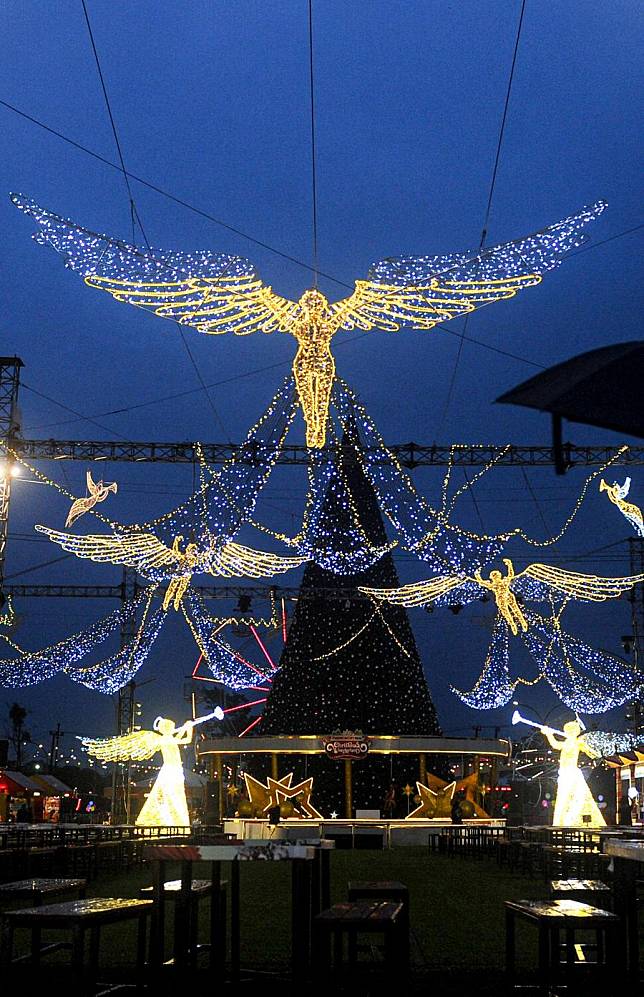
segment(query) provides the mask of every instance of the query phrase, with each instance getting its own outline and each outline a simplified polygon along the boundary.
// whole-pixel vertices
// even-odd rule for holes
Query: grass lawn
[[[443,995],[462,994],[471,989],[482,995],[498,993],[504,965],[504,899],[547,897],[547,884],[540,879],[528,879],[498,868],[492,860],[476,861],[433,854],[422,848],[403,847],[389,851],[338,850],[331,855],[332,902],[345,899],[348,880],[370,879],[399,880],[409,886],[410,894],[414,986],[406,991]],[[259,862],[241,864],[242,964],[250,968],[280,968],[287,964],[290,952],[290,866],[286,863]],[[118,971],[134,964],[134,930],[132,925],[105,929],[102,934],[101,963],[108,970]],[[90,884],[89,896],[137,897],[139,886],[151,884],[151,869],[139,868],[123,875],[99,879]],[[535,931],[518,929],[519,965],[536,966]],[[208,906],[202,904],[201,936],[206,939]],[[209,991],[197,981],[195,993],[212,992],[212,978]],[[195,867],[195,876],[208,875],[207,868]],[[168,956],[171,949],[172,924],[168,924]],[[292,992],[288,986],[279,987],[282,994]]]

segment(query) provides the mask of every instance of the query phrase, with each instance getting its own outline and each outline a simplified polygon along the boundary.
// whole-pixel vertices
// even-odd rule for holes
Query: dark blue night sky
[[[451,331],[342,334],[335,340],[338,372],[356,391],[388,441],[548,444],[549,417],[493,403],[496,397],[544,367],[600,345],[638,339],[641,283],[637,260],[641,231],[621,236],[641,223],[638,159],[642,93],[635,88],[643,35],[640,5],[630,1],[528,0],[489,223],[488,245],[525,235],[604,197],[609,209],[589,228],[590,243],[534,289],[472,315],[451,400],[446,402],[463,322],[451,322]],[[376,260],[388,255],[448,253],[479,246],[520,12],[520,0],[417,0],[409,2],[316,0],[314,11],[320,265],[323,291],[335,300]],[[0,353],[23,358],[22,420],[24,436],[33,438],[238,441],[264,409],[291,365],[292,337],[207,337],[184,332],[212,398],[202,391],[176,327],[91,290],[54,255],[29,239],[35,225],[12,207],[7,194],[16,190],[89,228],[131,240],[129,202],[122,175],[0,105],[4,144],[0,167],[3,304]],[[234,227],[309,265],[312,259],[308,17],[306,0],[122,4],[90,0],[88,9],[128,170]],[[112,161],[117,157],[80,1],[27,2],[3,8],[0,98]],[[411,618],[442,725],[448,732],[471,731],[472,724],[508,724],[511,708],[482,715],[463,706],[449,691],[450,681],[469,689],[479,673],[490,633],[492,607],[477,604],[461,613],[412,611]],[[277,292],[296,299],[310,283],[310,272],[133,182],[137,207],[151,245],[169,249],[210,249],[249,257]],[[484,529],[520,526],[539,538],[559,530],[589,472],[581,467],[559,480],[550,468],[526,472],[536,503],[520,470],[491,472],[475,491]],[[62,528],[67,503],[43,485],[18,480],[13,491],[6,576],[17,582],[118,582],[121,570],[68,559],[25,575],[24,571],[61,553],[32,531],[36,522]],[[613,575],[628,573],[628,525],[594,485],[578,518],[556,549],[512,548],[517,565],[550,557],[574,569]],[[29,729],[38,737],[59,720],[67,732],[101,735],[113,732],[114,701],[59,678],[30,689],[2,692],[0,714],[16,699],[29,708]],[[101,467],[103,478],[120,482],[109,513],[123,522],[145,521],[179,503],[193,488],[190,467],[115,464]],[[141,674],[144,719],[187,712],[183,683],[195,661],[194,647],[178,620],[171,621]],[[24,648],[39,648],[86,626],[113,606],[90,600],[31,599],[16,606],[23,622],[13,636]],[[566,627],[596,646],[621,655],[620,635],[630,632],[629,602],[570,611]],[[261,509],[270,526],[296,533],[305,492],[301,468],[279,470]],[[84,464],[40,465],[79,496],[84,493]],[[569,426],[566,435],[577,444],[633,442],[587,427]],[[544,713],[557,705],[553,693],[539,685],[519,698]],[[418,470],[413,479],[430,500],[438,503],[441,473]],[[473,501],[464,495],[455,519],[467,528],[482,529]],[[408,556],[397,559],[403,581],[425,577],[422,566]],[[644,506],[644,474],[633,468],[632,500]],[[601,722],[606,729],[621,720],[623,708]],[[80,412],[77,417],[40,394]],[[299,420],[293,440],[304,438]]]

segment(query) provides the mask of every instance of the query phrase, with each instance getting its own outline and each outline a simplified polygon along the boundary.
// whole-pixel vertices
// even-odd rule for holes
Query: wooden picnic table
[[[238,979],[240,968],[240,862],[290,861],[292,882],[291,897],[291,963],[294,974],[303,971],[310,964],[312,919],[329,901],[329,855],[335,844],[324,839],[307,843],[258,840],[214,845],[151,845],[146,848],[146,856],[153,862],[153,891],[154,907],[152,921],[150,964],[157,969],[162,961],[165,914],[165,885],[169,864],[180,862],[181,895],[175,900],[188,914],[194,862],[210,862],[213,893],[218,895],[221,878],[221,863],[230,862],[231,928],[230,957],[232,979]],[[189,917],[177,918],[180,933],[175,938],[175,965],[188,966],[190,958]]]

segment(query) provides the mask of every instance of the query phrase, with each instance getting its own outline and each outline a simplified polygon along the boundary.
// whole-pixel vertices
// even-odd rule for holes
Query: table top
[[[547,900],[524,899],[515,901],[506,900],[503,904],[506,908],[524,916],[537,920],[541,919],[572,920],[576,922],[580,920],[597,921],[603,922],[619,920],[615,914],[579,901],[558,899]]]
[[[604,849],[604,853],[611,856],[635,861],[644,862],[644,840],[635,841],[616,839],[609,839],[605,844]]]
[[[194,846],[190,845],[151,845],[145,850],[149,858],[161,860],[188,861],[285,861],[297,859],[304,860],[313,860],[320,849],[317,841],[314,845],[290,843],[282,841],[268,841],[264,839],[258,841],[232,842],[227,844]],[[325,845],[325,849],[334,847],[332,842]]]
[[[44,894],[49,893],[54,894],[69,890],[80,889],[86,887],[86,880],[78,878],[34,878],[0,884],[0,896],[13,896],[29,894]]]
[[[45,926],[44,922],[48,922],[53,926],[67,925],[69,922],[102,921],[106,923],[130,917],[141,917],[153,907],[153,900],[143,899],[95,898],[97,897],[5,912],[4,916],[12,920],[25,922],[36,921]]]

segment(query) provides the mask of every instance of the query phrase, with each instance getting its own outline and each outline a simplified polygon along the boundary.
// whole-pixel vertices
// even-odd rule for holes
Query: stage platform
[[[430,834],[438,834],[446,828],[453,826],[449,819],[420,819],[406,820],[402,819],[332,818],[319,820],[297,819],[280,820],[279,825],[271,824],[265,819],[247,819],[235,818],[224,820],[224,832],[232,834],[243,840],[265,839],[291,841],[303,838],[310,839],[322,838],[334,840],[346,847],[363,847],[388,848],[400,846],[427,846]],[[506,821],[501,818],[475,818],[463,821],[463,826],[505,827]]]

